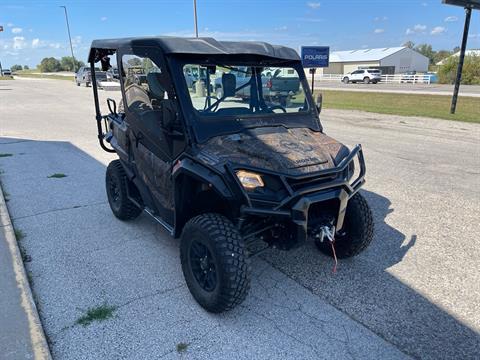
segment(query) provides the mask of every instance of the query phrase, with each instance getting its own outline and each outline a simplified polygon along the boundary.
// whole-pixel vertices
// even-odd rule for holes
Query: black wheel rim
[[[119,185],[116,180],[113,176],[110,176],[109,179],[109,192],[112,202],[117,203],[120,197],[120,189]]]
[[[191,244],[190,249],[190,263],[193,274],[197,282],[202,289],[208,292],[212,292],[216,288],[217,282],[216,269],[213,257],[209,249],[203,244],[199,242],[194,240]]]

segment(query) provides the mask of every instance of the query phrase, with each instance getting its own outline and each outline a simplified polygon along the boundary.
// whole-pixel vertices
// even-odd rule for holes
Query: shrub
[[[462,73],[462,84],[480,84],[480,56],[473,54],[465,57]],[[438,72],[439,83],[453,84],[455,81],[458,66],[459,58],[458,56],[453,56],[448,58],[444,65],[441,66]]]

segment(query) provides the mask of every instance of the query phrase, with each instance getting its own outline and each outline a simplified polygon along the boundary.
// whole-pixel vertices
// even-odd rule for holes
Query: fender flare
[[[200,164],[195,162],[188,158],[184,158],[176,163],[173,168],[173,174],[172,174],[175,185],[177,180],[176,180],[178,176],[183,175],[187,175],[199,181],[201,181],[211,185],[212,187],[219,195],[228,199],[233,197],[233,193],[223,180],[220,175],[204,166]]]

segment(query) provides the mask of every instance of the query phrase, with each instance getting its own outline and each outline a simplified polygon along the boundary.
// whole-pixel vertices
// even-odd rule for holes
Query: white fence
[[[388,83],[400,83],[423,84],[430,84],[433,76],[428,74],[413,75],[401,74],[395,74],[393,75],[382,75],[381,78],[382,78],[381,82]],[[315,75],[315,81],[342,81],[344,74],[323,74],[321,75]]]

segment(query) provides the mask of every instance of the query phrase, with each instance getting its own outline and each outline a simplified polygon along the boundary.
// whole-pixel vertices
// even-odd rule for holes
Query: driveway
[[[0,153],[9,153],[13,156],[0,158],[4,190],[8,192],[10,214],[16,228],[26,235],[21,241],[30,260],[26,265],[54,358],[62,359],[117,358],[329,358],[347,359],[396,358],[478,358],[480,354],[480,317],[477,309],[480,299],[478,224],[479,202],[480,126],[473,124],[342,111],[324,111],[322,118],[327,133],[351,146],[358,142],[363,144],[367,161],[367,182],[364,193],[374,212],[376,231],[372,246],[358,257],[340,262],[338,272],[333,275],[331,259],[319,254],[312,245],[289,253],[274,251],[254,260],[252,290],[244,305],[224,315],[209,315],[195,303],[184,284],[179,261],[178,241],[171,238],[145,215],[132,222],[119,222],[110,212],[104,190],[105,166],[115,157],[101,151],[97,143],[91,90],[66,81],[24,79],[0,82]],[[101,306],[112,307],[112,318],[82,326],[76,322],[90,309]],[[115,92],[101,92],[102,97],[119,95]],[[67,177],[48,178],[56,173]]]

